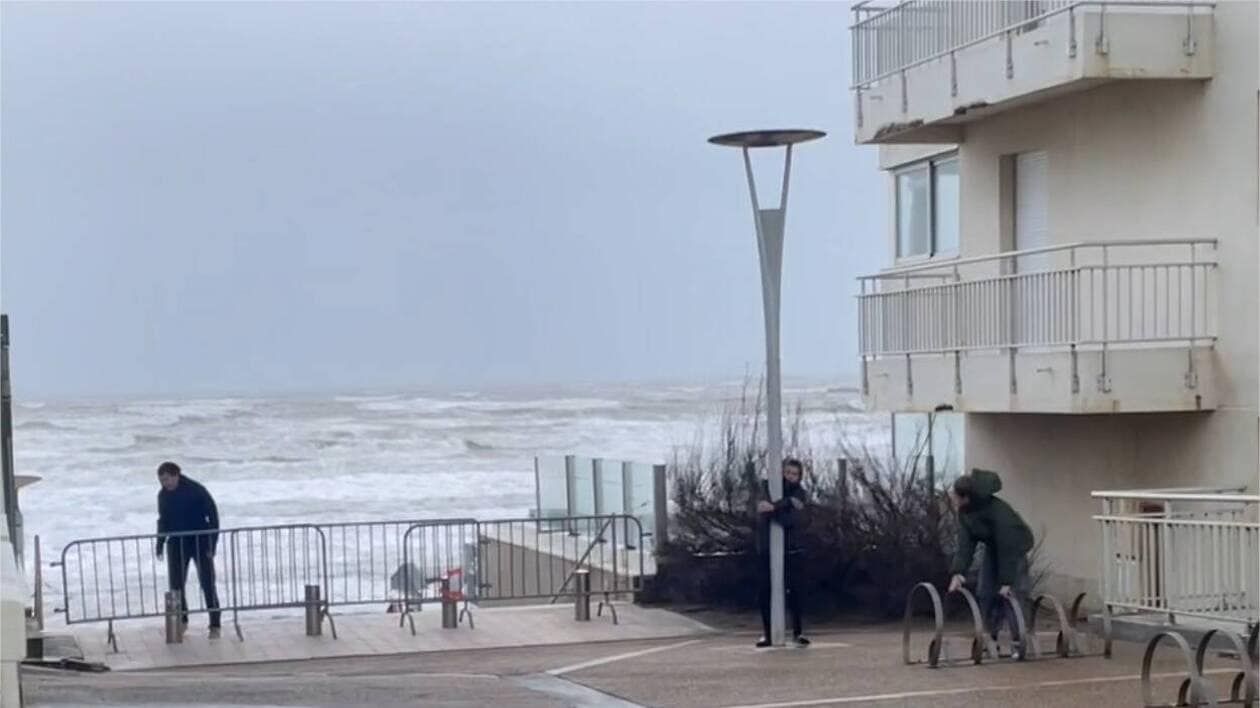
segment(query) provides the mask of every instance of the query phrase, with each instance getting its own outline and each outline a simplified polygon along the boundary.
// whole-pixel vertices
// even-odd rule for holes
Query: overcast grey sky
[[[785,372],[851,382],[856,366],[853,276],[881,265],[886,198],[873,150],[852,145],[847,5],[838,3],[447,4],[291,3],[4,3],[2,7],[0,297],[13,325],[15,386],[19,399],[92,395],[345,390],[600,381],[705,380],[740,376],[763,365],[758,264],[739,153],[706,144],[712,133],[760,127],[817,127],[832,135],[796,153],[785,258],[783,352]]]

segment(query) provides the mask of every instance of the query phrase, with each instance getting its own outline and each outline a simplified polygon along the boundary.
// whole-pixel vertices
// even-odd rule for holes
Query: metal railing
[[[1241,624],[1251,629],[1260,619],[1260,495],[1243,494],[1241,488],[1161,490],[1097,491],[1091,495],[1103,504],[1102,514],[1094,517],[1101,525],[1103,601],[1109,616],[1118,613],[1155,613],[1165,615],[1171,623],[1186,618]]]
[[[448,600],[453,590],[461,601],[549,599],[585,592],[624,595],[641,590],[645,567],[644,534],[637,518],[627,515],[547,519],[453,519],[282,525],[218,530],[79,539],[69,543],[60,552],[61,608],[67,623],[109,622],[109,641],[116,646],[114,621],[167,617],[166,595],[180,584],[168,581],[181,559],[189,559],[183,595],[188,614],[230,615],[238,637],[243,638],[239,616],[242,611],[290,608],[312,610],[307,587],[319,587],[318,621],[332,620],[330,607],[371,604],[394,605],[405,615],[427,603]],[[212,584],[217,603],[208,602],[200,576],[202,568],[213,572]],[[580,589],[570,581],[578,568],[590,572],[589,589]],[[164,542],[166,555],[159,559],[155,553],[159,539]],[[199,567],[198,559],[211,558],[211,565]]]
[[[1105,360],[1107,347],[1179,344],[1191,348],[1216,341],[1216,240],[1207,239],[1080,242],[1078,243],[898,268],[859,278],[859,344],[865,386],[867,362],[883,357],[1026,348],[1102,349]],[[1188,364],[1193,375],[1193,356]]]
[[[535,520],[505,519],[478,522],[479,542],[478,566],[481,582],[478,592],[480,600],[506,600],[543,599],[553,602],[560,597],[571,596],[579,590],[573,580],[576,569],[590,570],[590,592],[608,595],[632,594],[641,591],[647,553],[644,549],[645,535],[637,517],[630,515],[572,516],[559,526]]]
[[[853,5],[854,21],[850,28],[852,55],[852,88],[859,91],[880,81],[927,62],[945,57],[977,44],[1001,37],[1009,40],[1015,35],[1035,29],[1052,17],[1067,13],[1070,52],[1074,52],[1077,44],[1075,15],[1079,8],[1090,7],[1101,13],[1129,8],[1176,9],[1187,13],[1187,47],[1193,46],[1193,14],[1201,9],[1212,9],[1216,3],[1171,0],[905,0],[893,3],[858,2]],[[1105,52],[1107,47],[1106,25],[1103,21],[1093,42],[1097,50]]]
[[[381,521],[336,523],[318,525],[327,538],[328,552],[329,583],[324,589],[328,606],[378,605],[400,607],[407,591],[405,538],[409,529],[418,524],[428,524],[451,533],[456,529],[475,524],[474,518],[461,519]],[[425,557],[414,553],[412,557]]]
[[[63,548],[58,564],[62,577],[62,606],[55,611],[64,613],[67,624],[108,621],[110,642],[115,644],[114,621],[166,616],[165,596],[168,590],[181,588],[185,614],[231,614],[237,634],[241,636],[239,616],[240,611],[304,607],[306,585],[327,586],[327,548],[322,532],[313,525],[284,525],[73,540]],[[170,583],[170,575],[184,568],[185,582]],[[208,600],[206,584],[213,588],[214,603]],[[163,558],[156,555],[159,540],[163,543]]]

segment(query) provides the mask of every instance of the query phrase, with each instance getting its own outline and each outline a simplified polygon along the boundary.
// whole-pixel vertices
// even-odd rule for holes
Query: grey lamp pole
[[[783,240],[793,145],[824,137],[825,133],[813,130],[770,130],[725,134],[712,137],[709,142],[717,145],[741,148],[754,215],[760,262],[765,330],[767,410],[767,451],[766,472],[771,499],[777,501],[782,497],[782,406],[779,346],[779,326]],[[785,148],[780,205],[776,208],[760,208],[749,152],[751,148],[780,148]],[[784,530],[778,523],[772,523],[770,530],[771,636],[767,638],[776,646],[783,646],[785,631]]]

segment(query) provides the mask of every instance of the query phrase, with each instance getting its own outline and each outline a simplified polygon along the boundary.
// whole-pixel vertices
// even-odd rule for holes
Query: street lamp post
[[[783,241],[792,153],[795,144],[822,138],[826,133],[814,130],[770,130],[725,134],[712,137],[709,142],[719,146],[739,147],[742,152],[754,216],[760,263],[765,331],[767,411],[767,449],[766,474],[771,497],[775,502],[782,497],[782,406],[779,346],[779,328]],[[785,633],[784,530],[776,521],[770,528],[771,636],[767,638],[775,646],[783,646]],[[777,208],[762,208],[758,200],[749,151],[754,148],[781,148],[785,150],[780,202]]]

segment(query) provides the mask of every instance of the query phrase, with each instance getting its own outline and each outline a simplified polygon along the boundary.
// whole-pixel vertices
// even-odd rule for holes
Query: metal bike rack
[[[1217,629],[1210,630],[1202,636],[1194,652],[1182,634],[1171,630],[1158,633],[1148,643],[1143,657],[1141,681],[1144,708],[1169,708],[1238,705],[1254,708],[1260,703],[1260,686],[1258,682],[1256,666],[1257,657],[1256,644],[1257,629],[1253,627],[1247,641],[1238,633]],[[1166,638],[1178,647],[1186,664],[1187,677],[1180,683],[1174,702],[1156,702],[1151,679],[1152,664],[1155,653]],[[1226,639],[1236,654],[1241,669],[1231,679],[1229,697],[1224,700],[1218,699],[1212,686],[1206,679],[1204,673],[1205,661],[1214,639],[1220,637]]]
[[[1079,593],[1073,601],[1070,612],[1066,611],[1060,601],[1052,595],[1044,594],[1037,596],[1031,606],[1031,615],[1034,623],[1042,606],[1048,603],[1056,618],[1059,628],[1055,636],[1054,655],[1060,658],[1080,658],[1094,656],[1110,657],[1106,650],[1095,650],[1091,635],[1078,629],[1085,621],[1080,614],[1080,609],[1086,597],[1086,593]],[[1037,645],[1034,649],[1033,659],[1046,653],[1040,645],[1040,639],[1034,628],[1032,636]]]
[[[1054,652],[1044,651],[1035,625],[1029,625],[1021,604],[1014,598],[1004,598],[1014,621],[1018,642],[1012,638],[1009,650],[1003,653],[1000,643],[989,635],[978,603],[972,593],[964,587],[952,592],[963,597],[971,613],[973,630],[965,657],[957,651],[951,651],[950,637],[946,636],[944,624],[944,606],[940,592],[930,583],[922,582],[913,587],[907,597],[903,625],[902,658],[905,665],[926,664],[931,668],[968,663],[978,665],[987,660],[997,660],[1014,656],[1019,661],[1047,658],[1078,658],[1092,656],[1106,656],[1105,652],[1094,652],[1089,637],[1077,628],[1082,622],[1079,612],[1086,595],[1082,592],[1074,600],[1069,613],[1058,599],[1048,594],[1038,595],[1032,604],[1033,621],[1043,606],[1048,606],[1053,611],[1058,623]],[[921,660],[912,657],[911,640],[915,596],[924,591],[931,600],[935,627],[926,658]]]
[[[931,668],[964,663],[981,664],[986,656],[994,657],[998,655],[997,646],[986,632],[978,604],[971,592],[963,587],[952,593],[962,596],[970,609],[973,621],[973,631],[966,658],[957,655],[950,650],[951,642],[944,632],[944,611],[940,593],[931,583],[922,582],[913,587],[907,597],[903,626],[902,654],[904,664],[911,665],[925,663]],[[911,640],[913,620],[914,599],[920,590],[927,593],[932,603],[934,623],[934,636],[929,644],[926,661],[912,659]]]

